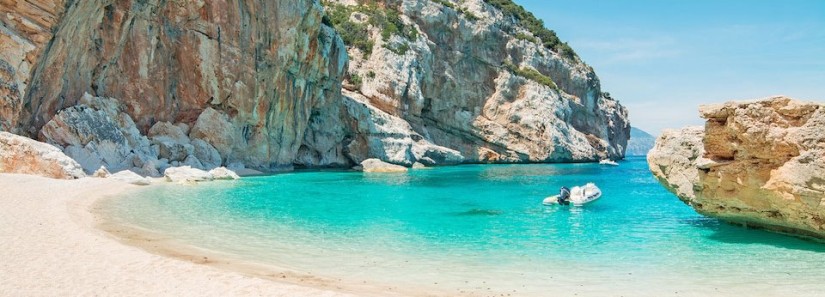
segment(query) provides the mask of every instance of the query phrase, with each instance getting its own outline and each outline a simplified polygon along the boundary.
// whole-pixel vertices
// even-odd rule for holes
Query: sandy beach
[[[209,266],[153,254],[137,247],[126,245],[118,241],[111,235],[95,227],[95,216],[89,211],[96,201],[131,190],[136,187],[113,180],[90,178],[75,180],[58,180],[26,175],[0,174],[0,247],[0,296],[68,296],[73,295],[98,296],[349,296],[344,293],[249,276]]]

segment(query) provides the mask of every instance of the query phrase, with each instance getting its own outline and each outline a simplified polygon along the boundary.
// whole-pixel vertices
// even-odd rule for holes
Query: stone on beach
[[[109,178],[121,181],[127,183],[137,185],[150,185],[152,182],[152,178],[144,177],[132,171],[128,170],[124,170],[113,174]]]
[[[401,166],[384,162],[378,159],[370,159],[364,160],[361,164],[363,172],[374,173],[403,173],[409,170],[405,167]]]
[[[76,179],[86,176],[80,164],[64,154],[60,149],[51,145],[6,132],[0,132],[0,172],[39,175],[59,179]]]
[[[101,166],[98,170],[94,172],[92,176],[94,177],[101,178],[107,178],[111,176],[111,173],[107,170],[105,166]]]
[[[179,167],[175,167],[167,168],[164,172],[164,176],[168,182],[172,182],[187,183],[194,182],[209,181],[214,179],[212,175],[209,172],[188,166],[183,166]]]
[[[211,170],[209,172],[215,180],[235,180],[240,179],[240,176],[236,173],[235,172],[224,167],[219,167]]]

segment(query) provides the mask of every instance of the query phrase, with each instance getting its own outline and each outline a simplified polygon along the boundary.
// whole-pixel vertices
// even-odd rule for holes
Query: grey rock
[[[191,143],[194,149],[193,156],[197,158],[201,162],[204,169],[211,169],[216,168],[221,166],[222,162],[221,156],[219,152],[213,146],[206,142],[200,139],[193,139]],[[238,163],[242,166],[244,164]]]
[[[117,171],[132,168],[135,155],[147,158],[152,157],[148,139],[140,134],[131,118],[126,114],[122,113],[121,107],[115,99],[95,97],[85,93],[78,102],[81,104],[61,110],[50,121],[45,124],[40,132],[40,139],[48,143],[64,148],[65,153],[79,162],[86,173],[91,174],[103,165],[111,171]]]
[[[411,165],[415,162],[420,162],[431,165],[444,165],[461,163],[464,159],[458,151],[444,147],[438,146],[429,141],[423,136],[413,130],[409,123],[398,117],[393,116],[369,104],[367,99],[360,95],[352,92],[344,91],[348,96],[344,98],[344,103],[348,110],[348,114],[352,116],[356,124],[354,129],[356,133],[354,137],[347,146],[345,151],[349,157],[357,162],[372,158],[376,158],[386,162],[398,164]]]
[[[189,166],[193,168],[201,169],[202,170],[206,170],[203,165],[201,161],[196,157],[194,155],[190,155],[180,164],[183,166]]]
[[[416,29],[420,33],[409,38],[394,34],[388,38],[382,37],[380,26],[370,26],[370,41],[375,44],[370,55],[365,55],[356,47],[347,48],[350,54],[349,73],[362,78],[360,84],[345,81],[345,89],[366,99],[360,101],[395,118],[392,122],[405,121],[411,129],[401,134],[384,129],[387,133],[364,134],[371,119],[381,129],[387,126],[385,119],[352,112],[353,105],[344,102],[353,119],[352,141],[346,149],[355,161],[373,157],[394,163],[409,165],[411,161],[438,163],[459,161],[437,150],[430,150],[447,158],[417,155],[405,135],[417,135],[433,145],[457,151],[461,162],[482,162],[505,163],[590,161],[604,159],[621,159],[624,155],[630,128],[626,108],[602,91],[598,77],[592,69],[577,57],[566,57],[542,45],[542,41],[532,42],[517,38],[517,34],[532,34],[513,19],[482,0],[453,1],[454,8],[446,8],[435,1],[423,0],[398,1],[401,22]],[[334,5],[364,5],[348,0],[325,1],[328,9],[335,9]],[[545,80],[527,77],[526,71],[540,74]],[[362,19],[361,15],[353,13],[350,19]],[[407,51],[393,50],[404,44]],[[468,14],[476,15],[478,19],[467,19]],[[345,92],[345,96],[352,98],[360,97]]]
[[[158,157],[168,159],[171,161],[183,161],[194,152],[194,148],[191,144],[178,142],[170,138],[163,136],[159,137],[155,137],[152,141],[157,145],[158,145],[159,151]]]
[[[188,144],[190,140],[186,133],[180,127],[169,122],[157,122],[148,132],[149,138],[153,139],[157,137],[164,137],[173,141],[177,143],[184,144]]]

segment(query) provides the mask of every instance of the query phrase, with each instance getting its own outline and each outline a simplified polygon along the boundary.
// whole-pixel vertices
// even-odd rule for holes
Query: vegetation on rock
[[[563,42],[557,37],[555,32],[546,28],[543,21],[534,16],[533,14],[511,0],[483,0],[501,11],[505,16],[513,18],[516,22],[542,41],[542,45],[546,48],[554,51],[558,53],[563,57],[570,60],[575,60],[577,56],[573,49],[565,42]],[[524,37],[520,38],[516,34],[519,39],[529,40]]]
[[[364,58],[368,58],[372,52],[374,44],[369,35],[370,26],[380,29],[383,42],[388,42],[394,34],[408,40],[417,40],[419,32],[414,26],[405,24],[402,20],[398,11],[394,9],[389,9],[377,4],[377,1],[361,0],[357,6],[348,6],[325,1],[326,12],[324,23],[335,28],[339,33],[346,45],[357,48],[363,53]],[[405,41],[400,44],[384,46],[397,54],[402,55],[409,49],[409,42]],[[367,18],[362,22],[352,21],[353,13],[359,13]]]
[[[540,84],[557,90],[558,88],[554,81],[549,77],[532,68],[528,68],[522,67],[520,68],[513,64],[509,62],[505,62],[504,67],[509,71],[515,75],[523,77],[534,81]]]

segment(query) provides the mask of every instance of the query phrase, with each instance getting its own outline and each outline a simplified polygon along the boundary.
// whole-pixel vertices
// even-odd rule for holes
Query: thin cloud
[[[671,37],[656,37],[654,38],[624,38],[613,40],[580,40],[572,43],[576,48],[595,53],[603,57],[605,63],[623,63],[654,59],[675,58],[680,56],[685,52],[678,45],[677,40]]]

